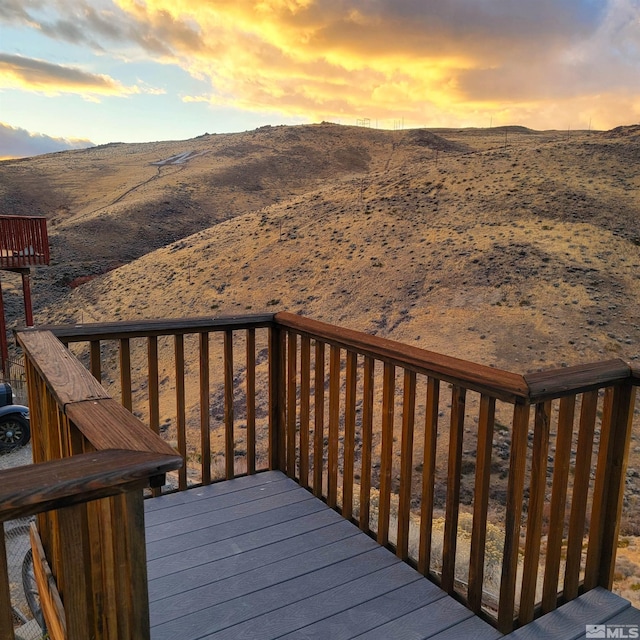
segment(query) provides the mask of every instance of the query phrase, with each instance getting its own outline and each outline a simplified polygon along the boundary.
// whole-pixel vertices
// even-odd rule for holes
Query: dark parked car
[[[28,443],[30,439],[30,426],[29,411],[28,407],[22,405],[14,404],[14,398],[11,386],[7,383],[0,383],[0,454],[22,446]]]

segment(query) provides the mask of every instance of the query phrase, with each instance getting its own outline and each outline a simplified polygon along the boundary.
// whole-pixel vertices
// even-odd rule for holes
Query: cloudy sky
[[[640,0],[1,0],[0,5],[0,157],[29,155],[96,143],[183,139],[203,134],[247,130],[266,124],[292,124],[329,121],[352,124],[364,118],[380,128],[492,126],[519,124],[538,129],[603,129],[640,122]]]

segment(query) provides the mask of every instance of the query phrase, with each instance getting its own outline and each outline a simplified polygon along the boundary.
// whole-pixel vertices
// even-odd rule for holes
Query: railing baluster
[[[11,604],[5,539],[4,523],[0,521],[0,640],[15,640],[13,629],[13,616],[11,610]]]
[[[64,508],[58,511],[61,540],[61,562],[63,571],[61,576],[65,581],[58,580],[60,591],[67,611],[74,613],[67,617],[67,632],[69,638],[89,638],[93,635],[95,622],[93,616],[92,591],[90,587],[90,548],[88,542],[87,517],[86,505],[82,504]],[[124,632],[120,637],[128,637]],[[113,536],[117,540],[119,536]]]
[[[289,330],[288,335],[287,362],[287,465],[286,471],[291,478],[296,478],[296,447],[297,393],[297,334]]]
[[[201,465],[201,474],[202,482],[205,486],[211,483],[211,452],[210,419],[210,357],[209,332],[201,332],[198,334],[199,352],[199,380],[200,428]]]
[[[315,367],[314,390],[314,459],[313,482],[313,492],[316,497],[321,497],[323,493],[324,446],[324,421],[325,399],[325,346],[323,342],[316,341],[315,346]]]
[[[150,336],[147,341],[148,379],[149,427],[157,434],[159,434],[160,413],[159,406],[159,373],[158,350],[158,341],[156,336]]]
[[[377,541],[382,545],[387,545],[389,541],[391,488],[394,418],[395,384],[395,367],[391,363],[384,362],[382,398],[381,453],[378,526]]]
[[[130,347],[130,342],[128,338],[121,338],[119,341],[120,367],[120,376],[122,400],[122,405],[130,411],[132,410],[131,360]]]
[[[361,531],[370,532],[370,504],[371,482],[372,436],[373,415],[375,361],[371,356],[365,356],[363,374],[363,398],[362,421],[362,448],[360,482],[360,501],[359,524]]]
[[[497,626],[502,633],[508,633],[513,630],[514,622],[516,580],[518,571],[518,563],[519,545],[524,488],[530,405],[526,403],[516,403],[514,407],[507,493],[505,521],[505,533]]]
[[[540,562],[540,551],[544,504],[547,487],[547,471],[551,413],[551,401],[538,403],[535,408],[535,422],[529,497],[527,519],[523,574],[519,614],[518,619],[520,624],[525,624],[533,620],[538,575]]]
[[[235,475],[235,451],[234,428],[234,395],[233,372],[234,367],[233,350],[233,333],[231,329],[224,332],[224,417],[225,439],[225,476],[227,480],[232,479]]]
[[[329,400],[329,431],[328,454],[328,479],[327,504],[332,508],[337,507],[338,471],[338,448],[340,413],[340,366],[341,355],[340,348],[333,345],[330,347]]]
[[[185,461],[179,472],[179,489],[184,491],[187,487],[187,467],[186,463],[187,457],[186,426],[185,378],[185,369],[184,336],[181,334],[176,334],[174,340],[175,362],[176,398],[176,426],[178,451]]]
[[[454,592],[458,519],[459,515],[460,487],[462,460],[462,450],[464,431],[466,389],[454,384],[452,392],[450,430],[449,435],[449,453],[447,477],[447,490],[445,524],[443,544],[442,573],[441,588],[448,593]]]
[[[149,336],[147,342],[148,380],[149,426],[153,432],[159,435],[160,431],[159,427],[160,421],[159,394],[159,372],[158,349],[158,341],[156,336]],[[152,494],[155,498],[161,494],[161,488],[152,488]]]
[[[247,450],[247,473],[250,475],[256,473],[256,346],[255,329],[251,328],[246,330],[246,345],[247,363],[246,372],[247,422],[247,434],[246,438]]]
[[[483,394],[480,401],[476,462],[473,520],[470,553],[468,599],[469,607],[476,613],[480,613],[482,606],[482,600],[487,522],[492,454],[492,447],[495,416],[495,399]]]
[[[101,380],[101,344],[99,340],[91,340],[90,343],[90,369],[91,373],[94,377],[99,383]]]
[[[285,457],[286,447],[284,430],[286,422],[286,377],[284,355],[285,348],[284,341],[284,331],[274,325],[269,331],[269,460],[269,469],[284,469],[286,461]]]
[[[438,379],[429,377],[427,385],[424,438],[421,507],[418,570],[424,575],[428,575],[430,570],[434,499],[436,451],[437,441],[440,384]]]
[[[416,373],[405,369],[404,376],[401,452],[400,485],[399,492],[398,525],[396,554],[400,559],[405,560],[409,558],[409,531],[412,483],[413,446],[415,417],[416,393]]]
[[[345,401],[344,453],[343,458],[344,469],[343,474],[343,493],[342,516],[351,520],[353,513],[353,490],[354,468],[355,426],[357,371],[357,354],[352,351],[347,351],[347,359]]]
[[[543,588],[542,609],[544,613],[554,610],[557,606],[559,572],[565,521],[567,491],[576,397],[574,395],[561,398],[559,412],[554,461],[554,468],[547,547]]]
[[[589,489],[598,398],[598,391],[592,391],[583,394],[582,399],[580,423],[575,466],[567,549],[563,595],[565,600],[572,600],[578,596],[581,562],[586,519],[587,501]]]
[[[626,467],[631,431],[631,421],[635,396],[635,387],[625,384],[606,389],[601,428],[598,459],[593,497],[593,504],[584,582],[584,587],[588,590],[600,585],[610,590],[612,582],[615,563],[616,544],[624,487]]]
[[[300,357],[301,361],[300,372],[300,471],[299,482],[305,488],[309,488],[309,466],[310,444],[310,377],[311,373],[310,368],[310,338],[304,334],[301,338]]]

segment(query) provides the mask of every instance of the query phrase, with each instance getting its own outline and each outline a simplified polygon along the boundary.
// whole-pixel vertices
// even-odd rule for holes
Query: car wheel
[[[30,439],[30,426],[28,421],[20,415],[16,414],[11,414],[0,418],[0,452],[7,451],[20,447],[28,443]]]

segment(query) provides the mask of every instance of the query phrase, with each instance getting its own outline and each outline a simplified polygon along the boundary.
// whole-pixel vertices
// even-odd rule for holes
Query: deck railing
[[[49,638],[76,640],[91,638],[138,640],[149,637],[149,626],[144,522],[142,504],[144,487],[162,485],[166,473],[183,465],[180,456],[117,402],[109,398],[103,389],[53,335],[47,332],[31,332],[21,336],[25,359],[32,427],[32,448],[35,465],[0,471],[0,537],[4,548],[4,538],[1,523],[19,517],[37,514],[37,527],[32,526],[31,533],[34,567]],[[0,548],[0,638],[9,640],[14,638],[10,605],[6,556]]]
[[[120,411],[118,421],[135,421],[128,409],[151,427],[154,445],[158,434],[169,440],[186,462],[172,487],[179,489],[268,468],[280,468],[310,490],[505,633],[598,585],[611,588],[635,398],[640,373],[620,360],[521,376],[288,314],[249,317],[100,324],[50,328],[103,384],[89,383],[73,365],[84,390],[84,400],[68,401],[56,391],[64,386],[66,364],[53,364],[54,372],[44,373],[43,329],[18,334],[27,356],[34,430],[47,433],[49,424],[61,424],[58,437],[36,436],[37,460],[77,453],[86,447],[85,438],[104,446],[139,447],[141,442],[129,443],[126,429],[106,430],[107,413]],[[62,347],[54,362],[74,360]],[[83,425],[81,436],[66,424]],[[51,389],[55,403],[42,389]],[[125,406],[117,410],[114,396]]]
[[[0,268],[4,269],[21,268],[37,265],[49,265],[50,255],[46,221],[45,217],[8,216],[2,215],[0,219]]]

